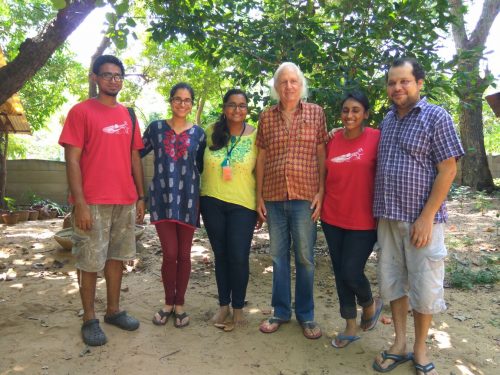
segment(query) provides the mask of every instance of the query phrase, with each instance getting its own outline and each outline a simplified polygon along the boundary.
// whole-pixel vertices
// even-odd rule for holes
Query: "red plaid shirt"
[[[294,114],[289,130],[286,126],[282,111],[278,105],[273,106],[262,112],[260,116],[256,143],[258,147],[266,150],[266,156],[264,168],[263,199],[267,201],[303,200],[312,201],[319,189],[319,172],[317,154],[317,145],[327,142],[326,120],[323,109],[316,104],[300,102],[297,110]]]

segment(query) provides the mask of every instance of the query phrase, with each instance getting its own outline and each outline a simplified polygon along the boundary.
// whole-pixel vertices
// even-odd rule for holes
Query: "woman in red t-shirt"
[[[373,298],[369,282],[364,273],[364,268],[376,241],[376,223],[372,211],[377,151],[380,135],[378,130],[363,126],[369,115],[369,101],[363,92],[353,92],[348,94],[342,102],[341,118],[343,125],[343,130],[335,132],[327,146],[325,193],[321,215],[322,226],[328,245],[335,276],[341,316],[346,320],[346,329],[331,342],[335,348],[342,348],[359,339],[357,335],[356,314],[357,316],[356,301],[362,307],[361,328],[366,331],[375,327],[382,308],[382,302]]]

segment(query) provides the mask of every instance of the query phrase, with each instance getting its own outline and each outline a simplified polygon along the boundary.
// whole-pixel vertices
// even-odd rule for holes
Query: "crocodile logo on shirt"
[[[129,129],[128,125],[126,121],[125,120],[123,124],[115,124],[107,126],[102,129],[102,131],[108,134],[129,134]]]
[[[359,148],[358,150],[351,153],[347,153],[342,155],[340,155],[331,159],[331,162],[336,163],[340,163],[349,162],[353,160],[360,160],[364,152],[363,148]]]

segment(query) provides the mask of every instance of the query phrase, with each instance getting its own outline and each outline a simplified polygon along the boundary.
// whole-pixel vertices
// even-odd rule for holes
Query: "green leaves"
[[[66,7],[66,1],[64,0],[51,0],[53,7],[58,10]]]

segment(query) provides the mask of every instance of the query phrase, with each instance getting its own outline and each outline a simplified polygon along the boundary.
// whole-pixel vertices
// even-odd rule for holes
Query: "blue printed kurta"
[[[141,152],[141,157],[146,156],[149,152],[154,151],[154,175],[149,187],[149,207],[152,223],[169,220],[195,226],[199,225],[199,208],[200,174],[203,168],[203,155],[206,142],[206,137],[202,128],[195,125],[179,134],[175,133],[165,120],[160,120],[150,123],[143,135],[144,148]]]

